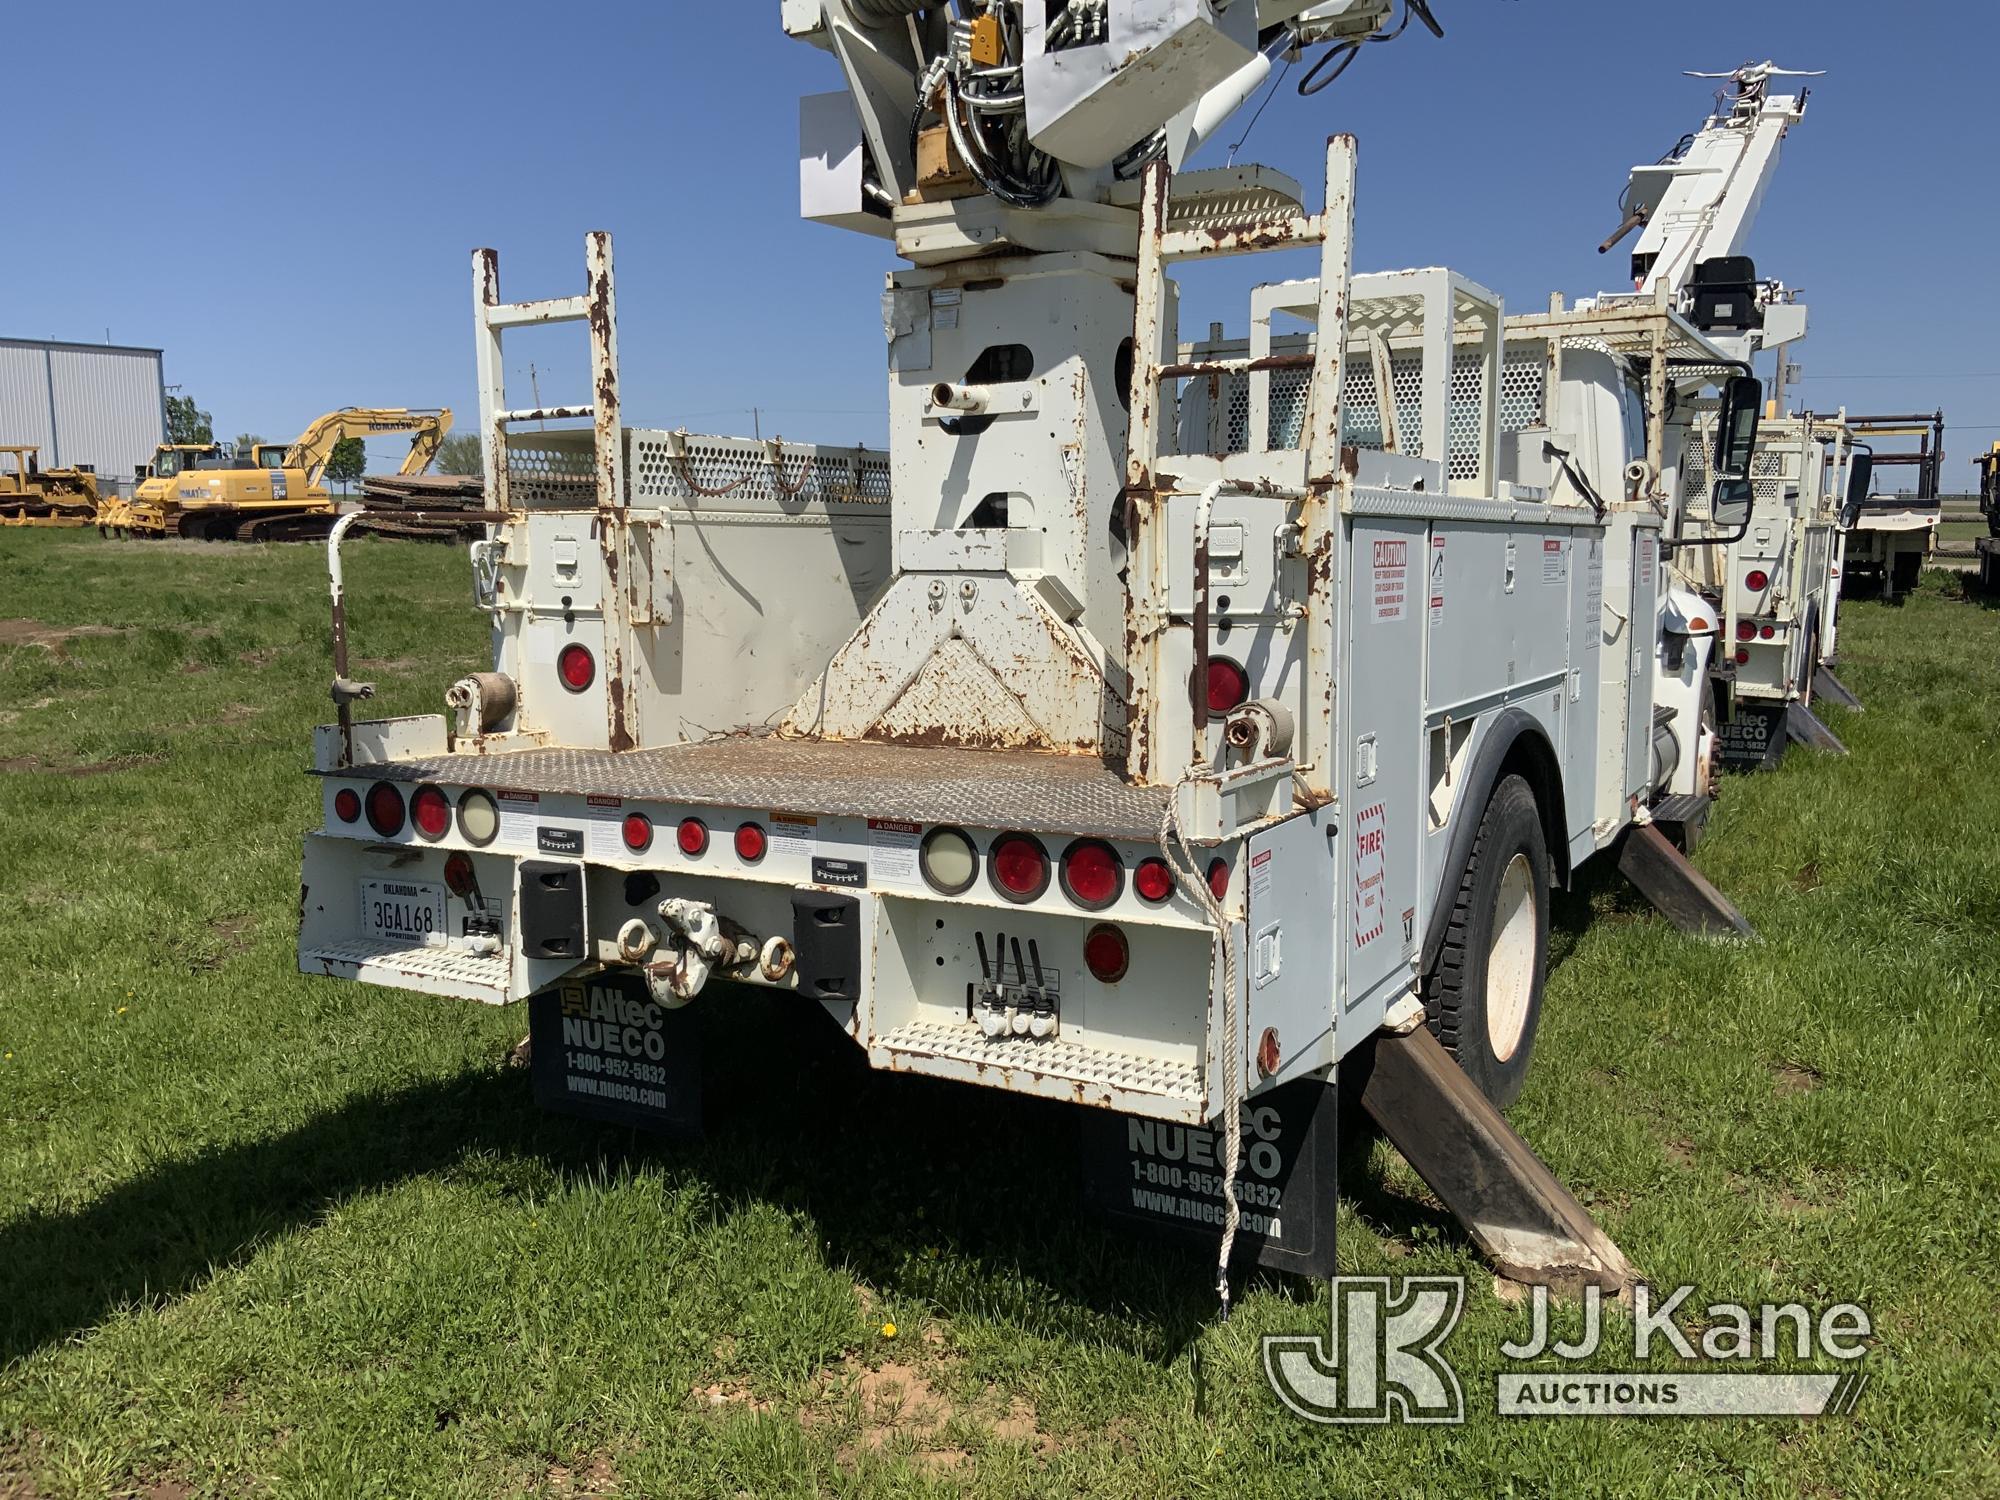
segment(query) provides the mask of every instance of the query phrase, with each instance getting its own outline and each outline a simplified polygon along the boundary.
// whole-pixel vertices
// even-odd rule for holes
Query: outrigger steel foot
[[[1794,742],[1817,751],[1845,756],[1849,753],[1843,742],[1804,704],[1795,702],[1788,705],[1785,720],[1785,728],[1788,738]]]
[[[1855,694],[1827,667],[1823,665],[1815,668],[1812,680],[1814,697],[1827,699],[1853,712],[1864,712],[1864,706]]]
[[[1678,929],[1691,935],[1752,938],[1756,932],[1735,905],[1709,882],[1655,824],[1632,827],[1618,856],[1620,872]]]
[[[1496,1270],[1510,1279],[1568,1290],[1591,1284],[1619,1293],[1640,1280],[1637,1270],[1487,1098],[1476,1087],[1426,1027],[1419,1026],[1408,1034],[1380,1036],[1361,1102],[1398,1150],[1464,1226]]]

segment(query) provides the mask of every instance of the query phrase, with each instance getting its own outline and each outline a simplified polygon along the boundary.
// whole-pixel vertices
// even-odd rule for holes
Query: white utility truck
[[[1842,517],[1846,580],[1854,585],[1871,585],[1879,598],[1891,604],[1915,590],[1934,547],[1942,515],[1941,489],[1945,428],[1942,410],[1932,414],[1855,416],[1849,419],[1852,428],[1874,451],[1873,468],[1907,467],[1915,470],[1914,491],[1857,496]]]
[[[785,31],[831,54],[847,87],[803,103],[800,178],[807,216],[885,237],[903,262],[882,290],[891,439],[887,455],[624,426],[610,238],[591,234],[581,296],[505,303],[491,251],[473,259],[491,537],[473,547],[476,598],[493,619],[493,668],[450,686],[447,715],[361,722],[341,600],[341,529],[332,540],[338,721],[317,731],[324,825],[306,841],[300,961],[304,971],[530,1009],[537,1094],[556,1107],[663,1125],[691,1124],[688,1008],[728,1003],[719,981],[770,988],[831,1016],[876,1067],[1093,1106],[1091,1179],[1124,1218],[1220,1238],[1224,1288],[1232,1243],[1274,1265],[1330,1273],[1335,1068],[1373,1052],[1362,1101],[1497,1261],[1517,1274],[1624,1281],[1631,1269],[1496,1114],[1523,1086],[1542,1005],[1552,888],[1606,849],[1684,926],[1741,931],[1741,921],[1648,826],[1663,803],[1693,818],[1703,756],[1700,653],[1653,628],[1684,426],[1667,413],[1669,388],[1706,382],[1721,392],[1718,484],[1747,476],[1762,393],[1668,305],[1512,326],[1495,294],[1452,270],[1354,273],[1355,140],[1329,142],[1322,205],[1268,169],[1175,170],[1297,45],[1352,53],[1388,32],[1389,2],[783,0]],[[1246,348],[1180,337],[1175,266],[1281,250],[1305,251],[1319,275],[1254,293]],[[510,328],[584,321],[594,365],[588,405],[511,409],[499,351]],[[1505,420],[1513,344],[1550,391]],[[1306,323],[1281,344],[1270,329],[1280,310]]]

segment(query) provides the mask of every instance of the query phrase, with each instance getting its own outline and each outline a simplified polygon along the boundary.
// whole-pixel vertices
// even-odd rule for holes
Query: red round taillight
[[[452,818],[451,804],[445,793],[436,786],[426,785],[418,788],[411,798],[409,808],[411,820],[421,835],[434,840],[442,837],[450,829]]]
[[[1144,860],[1135,869],[1133,879],[1134,889],[1143,900],[1156,905],[1170,899],[1175,883],[1173,874],[1164,860],[1155,857]]]
[[[1065,894],[1078,905],[1091,910],[1100,910],[1113,904],[1121,893],[1124,873],[1120,858],[1107,844],[1093,840],[1079,840],[1068,847],[1061,860],[1061,881]]]
[[[351,788],[343,788],[337,792],[334,801],[335,815],[341,822],[351,824],[357,822],[363,814],[362,800],[358,792]]]
[[[761,860],[767,851],[768,841],[765,830],[758,824],[752,822],[741,825],[735,832],[734,845],[737,855],[747,863],[755,863]]]
[[[1770,582],[1769,576],[1764,570],[1752,570],[1745,575],[1744,582],[1746,588],[1753,592],[1762,592],[1768,587]]]
[[[573,643],[564,647],[558,657],[558,669],[561,680],[566,689],[579,694],[591,687],[595,678],[595,661],[589,650],[581,644]]]
[[[709,841],[709,832],[705,823],[695,818],[687,818],[680,823],[677,830],[677,844],[683,854],[689,857],[698,857],[706,851]]]
[[[1739,621],[1736,630],[1737,638],[1741,641],[1747,641],[1753,639],[1756,634],[1756,626],[1752,621]]]
[[[1211,862],[1206,873],[1207,883],[1215,899],[1219,902],[1227,899],[1230,884],[1231,872],[1226,860],[1218,858]]]
[[[405,819],[405,809],[402,794],[392,783],[378,781],[369,791],[366,798],[366,813],[370,827],[381,837],[393,837],[403,830]]]
[[[1120,929],[1108,924],[1100,924],[1090,929],[1084,943],[1085,964],[1095,979],[1103,983],[1116,983],[1123,979],[1129,970],[1130,955],[1128,941]]]
[[[1738,666],[1747,665],[1751,659],[1750,653],[1747,648],[1739,647],[1735,654],[1735,661]]]
[[[1011,901],[1022,902],[1034,900],[1046,892],[1050,879],[1050,860],[1039,841],[1028,835],[1016,833],[1002,836],[992,845],[988,865],[991,880],[997,890]]]
[[[1770,625],[1763,625],[1759,632],[1760,637],[1765,640],[1772,640],[1775,636],[1775,628]]]
[[[1210,717],[1225,716],[1246,702],[1249,696],[1249,683],[1247,675],[1242,666],[1226,658],[1212,657],[1208,663],[1206,681],[1206,700]]]
[[[462,852],[455,852],[447,859],[444,869],[445,882],[452,893],[462,899],[467,898],[476,888],[474,866],[469,856]]]
[[[646,851],[653,841],[654,831],[652,822],[644,813],[633,812],[623,816],[621,827],[622,839],[628,850],[637,853]]]

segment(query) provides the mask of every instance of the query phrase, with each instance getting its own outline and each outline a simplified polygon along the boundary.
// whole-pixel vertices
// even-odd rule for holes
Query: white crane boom
[[[1637,292],[1676,299],[1689,288],[1702,262],[1743,254],[1748,235],[1776,167],[1784,135],[1803,117],[1808,91],[1774,96],[1769,87],[1773,78],[1822,76],[1779,69],[1769,62],[1742,67],[1728,74],[1692,73],[1687,76],[1727,79],[1732,87],[1718,97],[1718,107],[1701,129],[1660,162],[1633,168],[1622,205],[1628,216],[1605,250],[1636,226],[1644,230],[1633,254],[1633,282]]]

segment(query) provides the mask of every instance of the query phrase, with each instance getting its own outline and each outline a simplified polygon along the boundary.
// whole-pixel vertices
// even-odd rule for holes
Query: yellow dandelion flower
[[[117,1008],[117,1014],[122,1015],[128,1013],[129,1007],[121,1006]]]
[[[881,1336],[885,1339],[894,1339],[897,1335],[897,1326],[892,1322],[885,1322],[880,1329]]]

